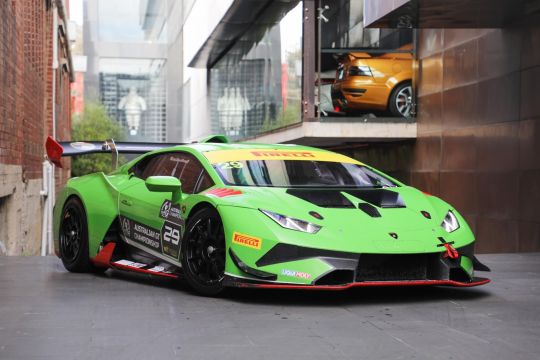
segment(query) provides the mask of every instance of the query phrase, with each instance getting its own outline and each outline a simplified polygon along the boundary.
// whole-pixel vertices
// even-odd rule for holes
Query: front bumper
[[[225,286],[246,287],[299,289],[343,290],[354,287],[389,286],[427,286],[432,285],[462,287],[478,286],[488,283],[488,279],[474,277],[474,270],[489,271],[487,267],[479,262],[473,254],[473,243],[457,249],[458,257],[450,258],[446,252],[402,254],[362,254],[316,249],[284,244],[277,244],[251,266],[243,262],[239,256],[230,248],[229,254],[238,272],[226,272]]]

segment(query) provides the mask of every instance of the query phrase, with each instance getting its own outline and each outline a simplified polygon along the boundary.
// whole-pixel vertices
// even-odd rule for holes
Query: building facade
[[[419,27],[418,58],[418,136],[413,146],[406,150],[407,160],[397,166],[408,172],[411,184],[451,202],[465,217],[478,238],[477,250],[481,252],[540,251],[540,137],[540,105],[537,94],[540,90],[540,1],[460,1],[441,4],[435,1],[397,1],[382,7],[381,1],[366,1],[371,8],[368,21],[372,26],[381,27],[391,26],[407,18],[411,26]]]
[[[350,0],[258,1],[236,0],[214,2],[199,0],[190,8],[184,26],[184,95],[182,104],[187,115],[182,121],[191,124],[188,139],[218,131],[239,140],[309,144],[342,152],[382,169],[401,180],[449,201],[464,215],[476,234],[478,252],[540,251],[540,206],[538,104],[535,100],[540,80],[537,46],[540,42],[538,22],[539,1],[480,1],[464,0],[442,3],[434,0],[354,1]],[[347,82],[347,76],[372,78],[409,86],[406,102],[410,112],[403,116],[395,116],[389,107],[400,87],[381,97],[388,107],[354,108],[354,103],[364,106],[371,88],[354,81]],[[383,72],[377,67],[382,63],[392,63]],[[401,77],[406,63],[409,75]]]
[[[66,3],[62,1],[41,1],[19,0],[0,2],[0,16],[2,20],[0,29],[0,131],[0,254],[17,255],[35,255],[40,253],[43,229],[42,216],[46,201],[42,194],[44,174],[43,169],[45,138],[51,134],[64,141],[71,138],[70,102],[71,62],[66,20]],[[69,161],[64,169],[55,171],[57,188],[66,180],[69,174]]]

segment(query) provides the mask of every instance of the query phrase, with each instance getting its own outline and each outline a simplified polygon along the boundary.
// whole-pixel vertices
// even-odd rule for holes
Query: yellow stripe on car
[[[362,165],[359,161],[340,154],[329,152],[312,150],[262,149],[242,149],[240,150],[223,150],[209,151],[204,153],[205,157],[213,164],[233,161],[246,160],[275,160],[322,161],[348,163]]]

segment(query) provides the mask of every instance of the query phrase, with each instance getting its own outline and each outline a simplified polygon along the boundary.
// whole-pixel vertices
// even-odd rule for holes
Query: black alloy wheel
[[[205,208],[196,212],[188,221],[186,231],[182,241],[182,266],[187,281],[196,291],[204,295],[211,296],[217,295],[223,291],[223,282],[225,267],[225,239],[222,221],[216,210],[212,208]]]
[[[79,199],[75,197],[71,197],[65,204],[62,213],[59,235],[59,243],[60,257],[66,269],[71,272],[87,272],[92,270],[93,268],[89,258],[88,239],[88,231],[86,215],[84,208]]]

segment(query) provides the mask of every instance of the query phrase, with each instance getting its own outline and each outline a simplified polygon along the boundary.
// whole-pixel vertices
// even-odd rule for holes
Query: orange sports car
[[[348,113],[358,110],[388,111],[393,116],[410,117],[412,108],[412,53],[388,53],[377,56],[372,56],[366,53],[350,53],[341,59],[336,72],[336,77],[332,87],[332,97],[335,110]]]

